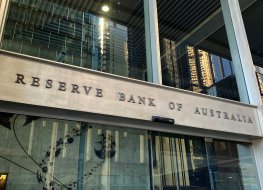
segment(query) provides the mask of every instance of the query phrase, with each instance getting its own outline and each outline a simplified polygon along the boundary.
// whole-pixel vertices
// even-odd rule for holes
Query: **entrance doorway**
[[[205,138],[155,132],[151,132],[152,158],[152,182],[153,190],[234,190],[260,190],[257,177],[253,154],[251,147],[248,143],[234,142],[224,140],[214,139],[205,140]]]
[[[201,190],[210,190],[210,182],[209,178],[208,165],[206,152],[205,145],[203,138],[196,137],[192,137],[180,135],[174,135],[159,133],[152,133],[152,144],[153,166],[153,176],[154,190],[188,190],[192,189]]]

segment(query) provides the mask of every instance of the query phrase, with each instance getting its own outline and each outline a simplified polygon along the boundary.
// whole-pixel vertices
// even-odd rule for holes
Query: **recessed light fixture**
[[[109,6],[107,5],[103,5],[102,8],[103,13],[104,12],[108,12],[109,10]]]

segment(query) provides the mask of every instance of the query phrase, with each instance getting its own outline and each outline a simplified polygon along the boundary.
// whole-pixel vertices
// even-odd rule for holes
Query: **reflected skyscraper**
[[[165,80],[166,85],[172,86],[179,87],[179,81],[178,66],[176,52],[176,42],[168,39],[163,39],[162,41],[163,49],[164,53],[162,59],[162,71],[164,74],[166,79]]]
[[[187,45],[188,60],[190,72],[190,81],[192,89],[189,89],[195,92],[200,92],[200,85],[198,75],[197,61],[194,47],[188,46]]]
[[[202,85],[206,87],[209,87],[214,84],[213,79],[213,75],[211,67],[211,63],[209,53],[205,51],[199,49],[198,51],[199,59],[200,69],[201,73],[201,79]]]

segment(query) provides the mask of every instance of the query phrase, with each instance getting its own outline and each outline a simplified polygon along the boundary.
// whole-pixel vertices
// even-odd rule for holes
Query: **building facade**
[[[259,25],[263,7],[263,2],[259,0],[217,0],[213,1],[171,0],[81,0],[77,1],[53,0],[1,0],[0,16],[0,190],[40,189],[45,190],[126,190],[258,190],[263,189],[263,109],[262,104],[263,90],[263,66],[261,49],[263,43],[260,37],[263,26]]]

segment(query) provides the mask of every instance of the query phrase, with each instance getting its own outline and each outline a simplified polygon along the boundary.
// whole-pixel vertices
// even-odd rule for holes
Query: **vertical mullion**
[[[263,129],[263,119],[262,115],[263,111],[263,107],[261,98],[256,77],[255,72],[255,68],[250,51],[243,21],[240,9],[238,0],[221,0],[222,9],[228,38],[232,57],[234,70],[238,87],[240,99],[243,103],[248,103],[253,104],[258,106],[257,112],[259,120],[261,127],[261,133]],[[260,182],[261,188],[263,188],[263,166],[262,162],[263,150],[262,151],[263,143],[263,139],[258,139],[253,141],[254,154],[256,162],[258,174]]]
[[[155,186],[154,177],[155,179],[154,172],[154,163],[153,163],[155,159],[155,162],[157,162],[156,157],[154,160],[154,154],[156,154],[156,149],[154,152],[153,150],[153,142],[156,141],[152,139],[156,137],[149,131],[150,132],[146,133],[148,144],[149,159],[149,163],[150,179],[150,190],[154,190],[154,184]],[[156,146],[154,147],[155,149],[156,147]]]
[[[161,64],[160,54],[159,35],[158,20],[157,9],[157,5],[156,0],[144,0],[144,4],[145,22],[145,32],[146,50],[147,70],[148,81],[151,82],[162,85]]]
[[[85,158],[85,145],[86,139],[87,123],[81,123],[80,126],[80,134],[79,151],[78,166],[77,183],[77,190],[83,190],[83,176],[84,172]]]
[[[211,190],[214,190],[215,189],[214,186],[213,173],[211,172],[213,172],[211,168],[211,164],[209,159],[210,155],[209,146],[210,146],[206,139],[205,140],[205,145],[206,155],[207,163],[209,174],[210,184]]]
[[[221,0],[222,11],[226,28],[233,64],[234,69],[237,80],[238,89],[240,98],[243,103],[250,103],[256,105],[261,104],[261,99],[259,95],[259,89],[254,87],[257,86],[255,73],[255,69],[249,47],[246,34],[244,25],[238,0]]]

